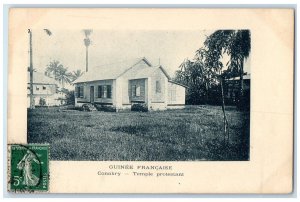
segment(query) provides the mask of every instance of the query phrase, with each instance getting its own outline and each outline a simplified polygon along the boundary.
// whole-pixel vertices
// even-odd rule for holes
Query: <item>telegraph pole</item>
[[[28,29],[29,36],[29,40],[30,52],[29,50],[30,58],[30,65],[29,69],[30,75],[30,109],[34,109],[35,107],[33,91],[33,65],[32,48],[32,30],[30,29]]]

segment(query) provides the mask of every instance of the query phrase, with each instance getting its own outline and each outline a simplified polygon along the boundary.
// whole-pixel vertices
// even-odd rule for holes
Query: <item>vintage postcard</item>
[[[93,9],[43,8],[11,8],[9,12],[8,120],[7,149],[7,188],[11,194],[18,193],[291,193],[293,189],[293,121],[294,45],[294,9],[196,9],[97,8]]]

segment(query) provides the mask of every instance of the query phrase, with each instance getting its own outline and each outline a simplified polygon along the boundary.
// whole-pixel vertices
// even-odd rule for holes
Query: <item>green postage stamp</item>
[[[10,145],[10,169],[9,173],[10,175],[8,189],[12,192],[47,192],[49,188],[49,145],[40,144],[16,145]]]

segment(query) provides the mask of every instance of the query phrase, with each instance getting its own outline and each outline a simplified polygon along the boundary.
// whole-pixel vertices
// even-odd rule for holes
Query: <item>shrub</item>
[[[73,89],[72,91],[67,91],[66,94],[66,104],[69,105],[74,105],[75,103],[75,97]]]
[[[99,111],[112,112],[116,112],[116,107],[115,107],[112,105],[99,104],[95,104],[96,109]]]
[[[137,104],[132,104],[131,109],[131,111],[136,111],[147,112],[148,110],[148,108],[147,104],[143,103],[135,103]]]
[[[46,104],[46,100],[45,99],[41,97],[39,101],[39,105],[41,106],[45,106]]]

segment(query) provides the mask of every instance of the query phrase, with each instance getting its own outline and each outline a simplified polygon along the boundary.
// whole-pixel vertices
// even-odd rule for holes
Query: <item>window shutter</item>
[[[98,86],[98,98],[102,98],[103,91],[102,86]]]
[[[78,95],[78,87],[75,87],[74,95],[77,99]]]
[[[132,88],[132,95],[133,97],[136,96],[136,85],[133,85]]]
[[[81,91],[81,96],[83,99],[84,95],[84,86],[82,86],[80,87]]]
[[[111,85],[107,85],[107,98],[111,98],[111,95],[112,91],[111,93],[112,88],[111,90]]]

